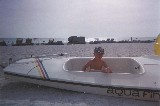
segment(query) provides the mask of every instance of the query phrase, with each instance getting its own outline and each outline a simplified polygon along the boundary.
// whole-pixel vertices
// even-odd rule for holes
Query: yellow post
[[[159,34],[156,40],[154,45],[154,49],[155,55],[156,55],[160,56],[160,34]]]

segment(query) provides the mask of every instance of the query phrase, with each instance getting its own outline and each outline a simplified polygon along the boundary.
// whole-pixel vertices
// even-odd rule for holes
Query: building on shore
[[[65,44],[61,41],[57,41],[55,42],[53,38],[52,40],[50,39],[48,43],[45,45],[63,45]]]
[[[17,37],[16,42],[15,44],[12,44],[12,46],[20,46],[33,45],[35,43],[32,43],[32,39],[31,38],[27,38],[25,42],[23,42],[23,38],[18,38]]]
[[[3,40],[4,41],[0,41],[0,46],[7,46],[6,42]]]
[[[107,43],[116,43],[116,41],[114,41],[114,38],[109,39],[111,38],[107,38],[107,40],[102,40],[90,41],[89,44],[94,44]]]
[[[16,44],[11,45],[13,46],[20,46],[24,45],[23,42],[23,38],[17,38],[16,40]]]
[[[31,38],[27,38],[25,44],[23,45],[33,45],[32,40]]]
[[[74,36],[70,36],[68,39],[68,44],[86,44],[85,39],[85,37],[80,37]]]

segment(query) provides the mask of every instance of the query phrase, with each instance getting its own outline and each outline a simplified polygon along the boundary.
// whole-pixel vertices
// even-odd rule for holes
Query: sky
[[[34,38],[67,38],[70,36],[83,36],[87,38],[94,37],[153,37],[157,36],[160,32],[160,0],[0,0],[0,38],[18,38],[16,37],[27,38],[29,37]]]

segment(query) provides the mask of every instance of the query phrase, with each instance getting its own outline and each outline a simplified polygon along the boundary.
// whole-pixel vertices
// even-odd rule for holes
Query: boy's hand
[[[85,72],[89,72],[90,71],[90,67],[87,67],[85,70]]]
[[[111,69],[108,67],[106,68],[105,68],[104,72],[108,73],[112,73]]]

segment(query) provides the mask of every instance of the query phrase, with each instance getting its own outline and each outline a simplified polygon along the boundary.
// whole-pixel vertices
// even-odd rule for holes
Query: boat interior
[[[145,71],[143,67],[140,63],[135,60],[131,58],[118,58],[114,57],[116,58],[103,58],[104,62],[105,61],[112,71],[112,73],[127,74],[143,74]],[[82,70],[83,66],[90,60],[94,58],[87,58],[83,57],[81,58],[72,58],[70,59],[66,62],[65,63],[63,67],[65,71],[81,72],[85,72],[83,71]]]

